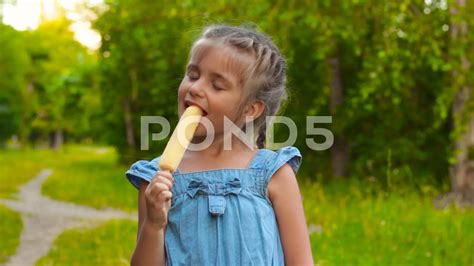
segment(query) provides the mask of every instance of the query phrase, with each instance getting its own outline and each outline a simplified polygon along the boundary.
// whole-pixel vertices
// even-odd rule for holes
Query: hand
[[[164,171],[158,171],[153,178],[147,187],[145,191],[146,205],[146,216],[145,221],[151,223],[155,227],[162,229],[166,226],[168,219],[168,214],[171,204],[172,195],[173,177],[170,172]]]

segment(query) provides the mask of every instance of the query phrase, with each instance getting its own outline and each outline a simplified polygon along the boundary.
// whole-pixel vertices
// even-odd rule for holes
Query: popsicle
[[[199,107],[195,106],[189,106],[185,111],[181,117],[172,135],[167,144],[161,157],[159,162],[159,166],[160,170],[164,171],[168,171],[172,173],[176,171],[179,164],[182,159],[185,152],[188,147],[191,140],[199,123],[199,119],[203,116],[203,111]],[[178,139],[178,134],[183,134],[184,131],[184,139]],[[196,116],[192,118],[192,116]]]

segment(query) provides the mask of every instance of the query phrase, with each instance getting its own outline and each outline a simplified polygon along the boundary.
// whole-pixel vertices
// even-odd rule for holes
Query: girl
[[[301,155],[295,147],[284,147],[275,152],[265,148],[266,117],[276,114],[282,101],[286,96],[286,69],[285,62],[277,48],[268,36],[244,28],[218,25],[208,27],[192,47],[186,72],[178,91],[178,108],[180,116],[188,105],[198,105],[215,130],[212,143],[205,150],[187,150],[176,172],[172,175],[157,169],[159,157],[149,161],[137,161],[125,174],[133,185],[139,189],[139,215],[137,241],[131,264],[134,265],[313,265],[309,237],[303,210],[302,201],[295,176],[301,161]],[[246,117],[253,118],[254,128],[258,135],[256,142],[259,149],[253,149],[232,134],[231,149],[224,149],[225,130],[224,117],[244,130],[247,122]],[[206,128],[199,124],[191,143],[201,143],[206,137]]]

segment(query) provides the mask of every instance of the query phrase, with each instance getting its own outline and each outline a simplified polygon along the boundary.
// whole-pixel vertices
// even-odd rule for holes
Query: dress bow
[[[217,182],[209,183],[209,182],[193,178],[188,185],[187,194],[192,198],[197,194],[207,194],[209,202],[209,211],[212,215],[217,216],[224,214],[226,206],[226,201],[225,196],[231,193],[237,195],[241,192],[241,184],[240,179],[236,178],[232,180],[225,182]]]

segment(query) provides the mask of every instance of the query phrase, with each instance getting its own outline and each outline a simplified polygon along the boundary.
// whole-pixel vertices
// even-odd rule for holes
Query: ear
[[[245,116],[250,116],[254,117],[254,120],[261,116],[262,115],[265,108],[265,104],[260,100],[257,100],[252,103],[253,104],[248,105],[245,111]]]

